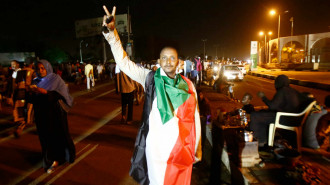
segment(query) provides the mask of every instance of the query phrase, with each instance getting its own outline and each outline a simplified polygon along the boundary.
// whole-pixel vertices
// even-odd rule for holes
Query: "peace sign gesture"
[[[112,14],[110,14],[110,13],[104,4],[103,8],[106,14],[105,16],[104,14],[103,25],[103,26],[107,28],[112,31],[115,29],[115,16],[116,8],[114,5],[112,12]]]

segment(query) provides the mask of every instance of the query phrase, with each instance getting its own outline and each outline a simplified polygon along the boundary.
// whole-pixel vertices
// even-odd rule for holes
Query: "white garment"
[[[17,75],[17,71],[18,71],[22,70],[20,68],[18,69],[13,71],[12,76],[12,78],[16,79]]]
[[[93,76],[93,66],[91,64],[87,64],[85,67],[85,73],[86,77],[90,77]]]
[[[87,64],[85,67],[85,72],[87,83],[87,89],[90,89],[90,83],[92,80],[92,87],[94,87],[95,83],[93,72],[93,66],[91,64]]]
[[[150,184],[163,184],[165,176],[167,165],[167,161],[172,150],[175,144],[178,139],[179,133],[178,117],[176,116],[178,109],[175,110],[174,117],[165,124],[162,124],[161,117],[159,110],[157,107],[157,96],[153,101],[151,111],[149,115],[149,131],[146,140],[146,156],[148,168],[148,173]],[[141,67],[140,67],[130,60],[125,52],[122,47],[118,34],[116,30],[110,31],[107,34],[103,33],[106,39],[109,43],[111,47],[112,52],[118,67],[129,77],[142,85],[145,90],[145,81],[148,74],[151,70]],[[198,110],[196,102],[195,113],[194,112],[195,121],[195,131],[196,135],[195,140],[195,153],[200,141],[201,132],[200,119]],[[161,75],[164,76],[167,74],[160,68]],[[197,94],[195,89],[193,89],[195,95],[195,99],[197,102]],[[195,161],[201,160],[195,156]],[[188,83],[193,83],[189,81]]]
[[[94,77],[92,76],[90,77],[86,77],[87,81],[87,89],[90,89],[90,82],[92,82],[92,87],[94,87],[95,83]]]
[[[98,75],[99,74],[101,74],[104,68],[103,65],[102,66],[101,64],[97,66]]]

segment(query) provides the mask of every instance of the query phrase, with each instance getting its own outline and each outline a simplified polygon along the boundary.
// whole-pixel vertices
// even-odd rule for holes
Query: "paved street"
[[[85,91],[83,86],[70,85],[71,94],[75,97],[75,104],[68,116],[70,131],[76,145],[77,157],[75,163],[69,165],[67,164],[60,167],[52,174],[46,174],[41,167],[41,150],[37,134],[34,125],[29,126],[24,132],[20,138],[16,139],[10,134],[11,130],[11,115],[2,114],[0,122],[1,127],[0,150],[4,151],[0,157],[0,184],[91,184],[109,184],[132,185],[136,184],[128,174],[132,152],[142,110],[142,105],[134,105],[134,123],[131,125],[126,125],[120,124],[120,95],[115,94],[113,83],[106,83],[102,84],[98,84],[96,89],[92,92]],[[247,75],[243,82],[235,82],[234,91],[236,97],[240,99],[246,91],[253,94],[255,97],[252,103],[258,106],[264,104],[255,95],[260,90],[264,90],[267,97],[272,97],[274,93],[274,81],[257,77]],[[238,106],[233,102],[229,102],[229,99],[216,93],[208,92],[213,108],[222,107],[226,107],[230,110]],[[208,168],[196,169],[193,170],[192,184],[205,184],[209,177]],[[328,92],[320,90],[311,89],[303,87],[293,86],[300,91],[309,91],[316,95],[316,98],[322,101]],[[253,169],[247,169],[247,174],[252,173]],[[255,183],[259,181],[254,177]]]
[[[264,106],[264,104],[261,100],[261,99],[257,97],[257,92],[260,91],[264,91],[267,97],[270,99],[273,97],[275,93],[274,80],[257,77],[249,75],[246,75],[243,81],[244,82],[235,82],[234,88],[235,97],[239,99],[241,99],[246,92],[252,94],[254,98],[253,97],[252,103],[256,106]],[[323,104],[326,96],[329,95],[329,91],[312,88],[305,87],[291,84],[292,87],[301,92],[308,92],[312,93],[315,97],[317,101]]]

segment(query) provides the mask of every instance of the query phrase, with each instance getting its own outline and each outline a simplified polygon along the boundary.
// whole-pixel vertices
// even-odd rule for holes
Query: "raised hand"
[[[104,14],[103,25],[103,26],[112,31],[115,29],[115,16],[116,8],[114,5],[112,12],[112,14],[110,14],[110,13],[104,4],[103,8],[106,14],[105,16]]]

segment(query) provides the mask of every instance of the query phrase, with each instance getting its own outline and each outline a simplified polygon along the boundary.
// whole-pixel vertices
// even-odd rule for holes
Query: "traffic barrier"
[[[291,78],[289,78],[290,82],[290,84],[298,85],[299,84],[299,80]]]
[[[330,85],[328,84],[326,84],[318,83],[316,87],[318,89],[327,90],[325,91],[330,91]]]
[[[323,90],[330,91],[330,86],[329,84],[325,84],[316,82],[307,81],[303,80],[299,80],[291,78],[290,79],[290,84],[292,84],[306,87],[310,88],[314,88]],[[266,74],[262,74],[254,72],[249,71],[247,74],[253,76],[255,76],[269,79],[274,80],[275,80],[277,76]]]

